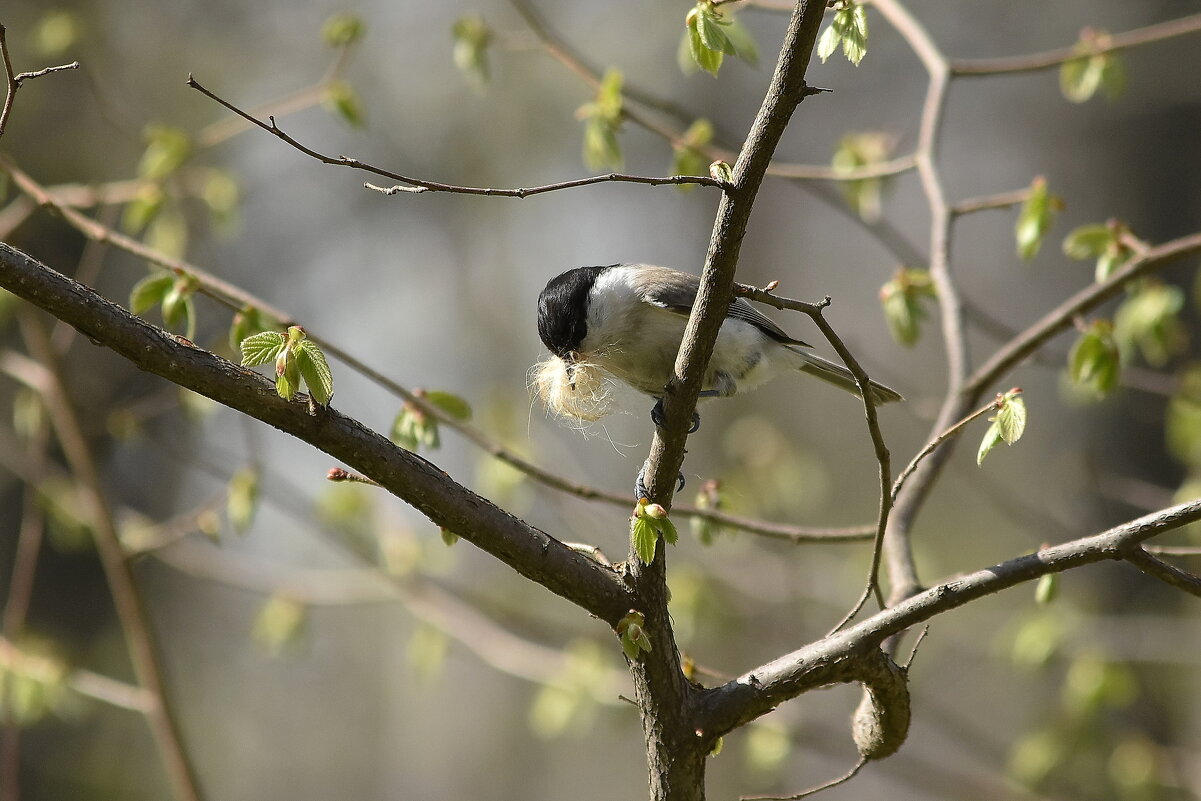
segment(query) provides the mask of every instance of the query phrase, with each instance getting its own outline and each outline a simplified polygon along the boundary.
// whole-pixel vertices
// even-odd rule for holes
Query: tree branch
[[[91,340],[103,344],[142,368],[289,433],[362,472],[442,526],[469,540],[527,577],[614,625],[630,607],[628,593],[616,574],[467,490],[425,459],[396,447],[387,439],[332,409],[320,415],[310,415],[305,401],[286,401],[278,396],[271,381],[152,326],[90,290],[7,245],[0,242],[0,285],[73,325]]]
[[[1184,35],[1201,32],[1201,13],[1180,18],[1113,35],[1105,45],[1098,44],[1083,54],[1074,46],[1034,54],[988,59],[956,59],[949,62],[953,76],[982,76],[1050,69],[1083,55],[1101,54],[1157,42]]]
[[[1196,596],[1201,597],[1201,577],[1183,570],[1159,559],[1143,548],[1137,547],[1126,551],[1125,559],[1143,572],[1168,584]]]
[[[6,38],[6,28],[0,23],[0,58],[3,62],[6,78],[7,88],[6,95],[3,105],[0,109],[0,136],[3,136],[15,99],[16,93],[26,80],[34,79],[55,72],[78,69],[80,65],[78,61],[56,66],[47,67],[36,71],[15,73],[12,64]]]
[[[886,638],[980,598],[1051,573],[1061,572],[1098,561],[1127,559],[1142,542],[1154,536],[1201,519],[1201,499],[1164,509],[1090,536],[1051,547],[948,580],[888,608],[839,633],[829,636],[755,669],[726,684],[704,693],[698,718],[708,736],[718,736],[767,713],[786,700],[825,684],[858,680],[856,662],[873,653]]]
[[[615,173],[526,188],[508,189],[454,185],[406,176],[350,157],[326,155],[306,146],[279,128],[273,116],[264,122],[207,89],[189,75],[186,84],[233,112],[252,124],[275,136],[295,149],[314,159],[326,164],[348,167],[391,179],[405,185],[385,189],[366,183],[367,188],[387,194],[418,193],[430,191],[498,197],[522,198],[555,191],[606,182],[623,182],[653,185],[668,185],[691,184],[729,189],[726,183],[710,176],[647,177]]]

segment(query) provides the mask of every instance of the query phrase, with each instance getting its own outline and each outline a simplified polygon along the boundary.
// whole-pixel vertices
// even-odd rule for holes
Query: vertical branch
[[[922,111],[915,157],[920,180],[930,211],[930,273],[937,292],[948,373],[946,394],[930,436],[932,440],[969,412],[970,401],[963,397],[962,387],[970,369],[963,306],[950,266],[951,210],[946,198],[937,164],[937,147],[951,75],[949,63],[922,26],[897,0],[870,0],[873,4],[906,41],[922,63],[930,78]],[[918,591],[921,587],[912,553],[909,535],[913,521],[951,447],[949,442],[934,451],[918,468],[897,497],[884,545],[884,554],[890,581],[890,603],[896,603]]]
[[[48,371],[42,394],[52,426],[72,470],[85,490],[95,534],[95,542],[125,639],[137,683],[153,701],[147,711],[147,719],[175,795],[181,801],[200,801],[201,797],[191,764],[183,747],[177,726],[166,700],[161,667],[154,645],[146,612],[119,539],[111,509],[105,496],[99,472],[66,389],[64,378],[46,330],[30,309],[24,307],[20,319],[22,333],[32,354]]]
[[[733,185],[722,194],[697,294],[663,401],[665,423],[655,431],[645,472],[650,498],[668,507],[683,459],[687,433],[717,336],[733,296],[733,286],[740,248],[759,187],[779,141],[797,106],[810,91],[804,78],[826,5],[820,0],[801,0],[794,9],[768,91],[733,169]],[[667,607],[665,559],[662,542],[651,565],[643,565],[631,554],[630,577],[655,648],[632,666],[632,674],[643,721],[651,779],[652,799],[703,799],[704,760],[716,737],[689,723],[695,712],[695,689],[682,674]]]

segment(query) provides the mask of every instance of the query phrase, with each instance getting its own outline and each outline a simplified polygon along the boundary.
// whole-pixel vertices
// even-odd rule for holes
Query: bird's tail
[[[826,382],[858,396],[859,392],[858,385],[852,373],[844,367],[808,352],[797,349],[789,349],[800,357],[797,365],[799,369]],[[870,380],[871,398],[876,405],[903,400],[903,396],[891,388]]]

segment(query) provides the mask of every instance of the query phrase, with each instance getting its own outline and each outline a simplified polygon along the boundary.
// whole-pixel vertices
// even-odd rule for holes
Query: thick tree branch
[[[818,641],[764,665],[704,694],[698,719],[708,735],[716,737],[767,713],[788,699],[825,684],[858,680],[856,662],[873,653],[886,638],[975,600],[1045,575],[1105,560],[1126,560],[1146,539],[1201,519],[1201,499],[1165,509],[1084,538],[1057,545],[946,581],[909,598],[841,632]]]
[[[396,447],[387,439],[332,409],[314,416],[303,401],[283,401],[268,380],[147,323],[90,290],[7,245],[0,242],[0,285],[71,324],[92,341],[105,345],[142,368],[296,436],[362,472],[442,526],[467,539],[526,576],[614,625],[631,606],[627,592],[616,574],[502,510],[458,484],[427,460]]]

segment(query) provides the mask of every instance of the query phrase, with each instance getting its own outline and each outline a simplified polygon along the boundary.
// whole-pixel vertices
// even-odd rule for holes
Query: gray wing
[[[641,289],[644,301],[651,304],[685,316],[691,312],[699,286],[699,276],[659,267],[644,266],[641,271],[642,284]],[[730,305],[726,316],[752,324],[774,340],[785,344],[804,347],[812,347],[805,343],[791,337],[772,321],[743,298],[736,298]]]

